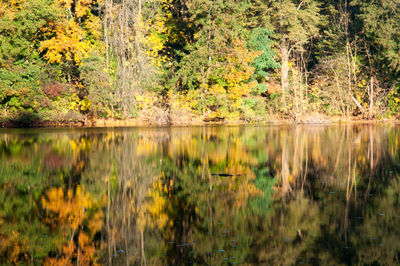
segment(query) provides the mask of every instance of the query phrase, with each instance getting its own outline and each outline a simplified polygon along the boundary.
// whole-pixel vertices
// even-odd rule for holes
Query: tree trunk
[[[287,193],[291,191],[290,181],[289,180],[290,173],[289,166],[289,154],[287,142],[288,142],[288,138],[286,134],[283,136],[282,157],[281,169],[282,187],[282,195],[286,195]]]
[[[373,114],[374,97],[374,78],[371,76],[369,88],[369,118],[372,118]]]
[[[109,69],[109,47],[108,30],[108,11],[109,13],[108,6],[108,0],[106,0],[105,3],[104,20],[104,40],[106,48],[105,47],[106,62],[106,66],[107,72]]]
[[[282,42],[281,45],[281,64],[281,81],[282,95],[285,109],[287,109],[286,98],[286,94],[288,93],[289,85],[289,81],[288,76],[289,68],[288,64],[289,60],[289,51],[287,46],[285,42]]]

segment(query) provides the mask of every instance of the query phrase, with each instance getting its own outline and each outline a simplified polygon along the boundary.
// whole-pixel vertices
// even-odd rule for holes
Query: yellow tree
[[[79,64],[82,58],[86,56],[91,44],[86,41],[83,41],[85,34],[84,30],[73,20],[67,20],[63,23],[51,25],[49,29],[46,28],[47,34],[55,36],[51,38],[42,42],[39,50],[44,53],[44,58],[51,63],[72,62]]]
[[[60,229],[65,230],[66,235],[68,231],[72,231],[70,238],[72,240],[67,243],[60,243],[59,250],[59,256],[55,258],[48,258],[45,263],[48,265],[70,265],[75,258],[80,264],[87,265],[96,264],[95,248],[93,241],[93,237],[95,233],[101,230],[103,223],[103,214],[101,209],[94,212],[88,210],[97,210],[97,203],[91,197],[90,193],[85,193],[84,188],[78,185],[75,191],[68,189],[66,193],[60,188],[53,188],[49,189],[44,197],[42,197],[42,205],[47,213],[43,221],[53,227],[61,227]],[[83,230],[85,224],[87,224],[87,230]],[[73,239],[77,235],[77,244]]]
[[[86,57],[91,49],[95,47],[101,36],[101,22],[99,18],[92,13],[93,7],[96,3],[94,0],[78,0],[74,1],[68,0],[55,0],[53,4],[53,8],[59,10],[61,15],[59,20],[49,22],[46,26],[42,27],[42,30],[45,40],[41,42],[39,50],[43,55],[44,59],[51,63],[63,64],[72,71],[81,64],[82,59]],[[71,71],[67,72],[69,82],[70,76]]]

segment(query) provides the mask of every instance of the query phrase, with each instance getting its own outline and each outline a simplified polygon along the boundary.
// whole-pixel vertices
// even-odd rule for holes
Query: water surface
[[[361,125],[353,126],[217,127],[102,129],[60,129],[0,130],[0,263],[67,264],[164,265],[279,264],[284,265],[379,264],[390,265],[399,263],[400,249],[400,127],[388,125]]]

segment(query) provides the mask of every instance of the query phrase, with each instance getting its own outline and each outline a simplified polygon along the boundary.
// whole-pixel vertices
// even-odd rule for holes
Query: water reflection
[[[400,128],[393,126],[354,126],[218,127],[118,129],[0,131],[0,263],[29,263],[54,265],[67,264],[185,265],[254,264],[398,264],[400,251],[400,208],[399,204],[400,180],[400,155],[399,146]]]

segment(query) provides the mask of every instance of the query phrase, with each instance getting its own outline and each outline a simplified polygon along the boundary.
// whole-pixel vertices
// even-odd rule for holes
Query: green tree
[[[289,62],[293,57],[294,53],[300,53],[304,52],[307,44],[313,39],[320,36],[320,26],[324,24],[325,20],[324,15],[320,13],[320,3],[314,0],[273,0],[268,2],[267,11],[270,16],[270,23],[275,29],[277,39],[279,43],[279,47],[281,59],[281,82],[284,106],[287,108],[286,96],[289,91]]]
[[[400,15],[398,11],[400,8],[400,0],[362,1],[355,0],[351,4],[360,8],[360,13],[358,17],[360,18],[363,24],[363,30],[368,41],[371,41],[371,48],[372,56],[378,59],[374,61],[379,63],[379,67],[389,70],[393,75],[400,73],[400,37],[399,33],[400,25]]]
[[[176,88],[180,91],[194,90],[198,91],[198,101],[195,108],[199,111],[206,113],[206,117],[212,118],[225,118],[231,113],[237,116],[242,95],[247,95],[255,84],[247,82],[255,69],[250,66],[257,54],[247,49],[247,38],[246,19],[245,12],[248,6],[247,2],[225,1],[206,1],[192,0],[187,3],[189,15],[189,25],[193,31],[193,38],[180,53],[181,59],[176,62],[177,70],[175,76]]]
[[[45,64],[41,59],[38,50],[39,44],[41,40],[41,28],[49,21],[55,20],[59,14],[59,10],[53,8],[50,0],[28,0],[24,1],[0,1],[0,33],[1,37],[0,44],[0,106],[10,112],[15,113],[24,110],[29,110],[32,112],[37,109],[40,101],[40,96],[43,96],[40,87],[48,76],[44,68]]]
[[[253,76],[257,81],[257,85],[253,90],[256,94],[265,93],[267,89],[266,80],[271,69],[279,68],[280,65],[275,61],[276,54],[272,49],[273,41],[271,38],[273,32],[264,28],[256,28],[250,33],[249,44],[252,50],[262,52],[259,56],[255,58],[253,64],[255,71]]]

